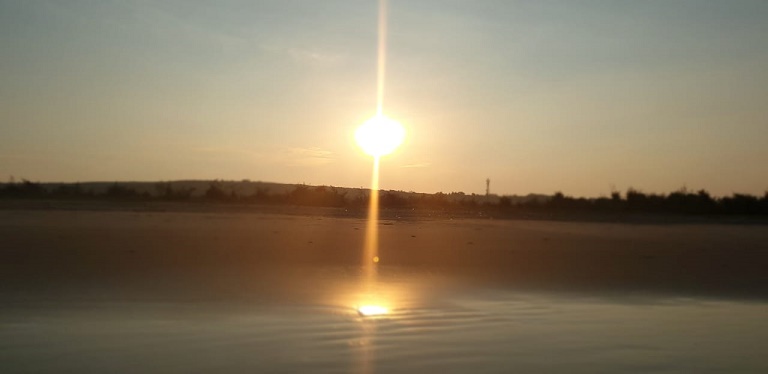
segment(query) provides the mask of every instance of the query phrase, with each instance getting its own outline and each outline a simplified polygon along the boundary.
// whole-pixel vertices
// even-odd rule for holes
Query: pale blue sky
[[[668,192],[680,187],[705,188],[718,195],[742,192],[761,194],[768,188],[768,21],[768,1],[420,1],[390,0],[385,113],[403,122],[409,133],[404,147],[382,161],[382,189],[483,193],[485,177],[491,177],[493,192],[503,194],[550,193],[561,190],[568,194],[596,196],[632,186],[648,192]],[[212,179],[245,179],[358,187],[369,184],[370,161],[353,143],[353,130],[376,111],[377,2],[368,1],[0,1],[0,175],[44,181]]]

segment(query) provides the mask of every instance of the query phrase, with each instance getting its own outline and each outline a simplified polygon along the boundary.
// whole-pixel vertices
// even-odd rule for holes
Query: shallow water
[[[365,285],[360,268],[348,267],[315,267],[276,269],[274,273],[232,280],[243,283],[243,292],[218,297],[188,289],[190,282],[155,279],[157,293],[147,292],[146,283],[74,284],[58,287],[55,292],[26,297],[12,296],[0,312],[0,366],[2,372],[100,372],[123,373],[148,372],[345,372],[368,373],[411,372],[583,372],[768,372],[768,360],[764,354],[768,345],[768,307],[764,302],[697,298],[636,293],[556,292],[519,288],[513,284],[487,281],[481,283],[447,274],[392,267],[381,267],[374,283]],[[366,303],[386,307],[390,313],[379,317],[361,317],[355,308]]]

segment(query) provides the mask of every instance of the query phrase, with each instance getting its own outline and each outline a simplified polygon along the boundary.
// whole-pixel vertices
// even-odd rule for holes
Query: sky
[[[635,1],[390,0],[388,4],[384,114],[401,122],[408,132],[404,145],[381,161],[381,188],[407,191],[485,193],[485,180],[490,177],[492,194],[563,193],[578,196],[600,196],[632,188],[661,194],[685,187],[718,195],[737,193],[763,194],[768,187],[768,1],[655,0]],[[0,0],[0,177],[41,181],[146,181],[192,179],[252,180],[368,188],[372,161],[354,142],[354,129],[377,112],[377,2],[372,0],[176,1],[80,1]]]

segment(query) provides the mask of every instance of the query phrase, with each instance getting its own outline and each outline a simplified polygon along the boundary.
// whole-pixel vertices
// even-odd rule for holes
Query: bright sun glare
[[[355,139],[364,152],[372,156],[377,157],[383,156],[392,153],[403,141],[405,137],[405,130],[402,125],[398,122],[382,115],[378,115],[364,122],[357,130],[355,134]]]
[[[389,312],[387,308],[381,306],[373,305],[366,305],[358,307],[358,312],[361,316],[366,317],[380,316],[385,315]]]

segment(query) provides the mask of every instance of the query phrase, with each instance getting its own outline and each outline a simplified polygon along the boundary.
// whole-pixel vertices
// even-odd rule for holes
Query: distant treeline
[[[531,212],[556,213],[620,213],[624,212],[699,215],[768,215],[768,191],[761,197],[745,194],[735,194],[723,197],[713,197],[706,190],[690,191],[684,188],[668,194],[645,193],[631,188],[626,193],[614,192],[608,197],[592,198],[571,197],[558,192],[553,195],[506,196],[466,194],[459,192],[430,194],[398,191],[380,191],[379,201],[382,208],[500,213]],[[137,182],[95,183],[39,183],[23,180],[19,182],[0,184],[0,199],[49,199],[143,201],[188,201],[249,204],[365,208],[368,204],[370,190],[327,186],[286,185],[244,181],[240,182],[212,181],[141,183]]]

